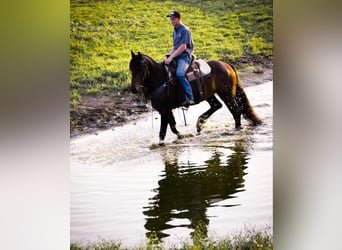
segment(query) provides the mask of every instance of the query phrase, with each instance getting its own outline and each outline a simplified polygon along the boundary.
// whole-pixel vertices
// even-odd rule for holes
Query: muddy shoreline
[[[92,95],[83,96],[77,111],[70,111],[70,117],[73,122],[70,122],[70,137],[73,138],[85,134],[95,134],[99,131],[109,129],[118,126],[123,125],[128,122],[136,120],[141,117],[142,114],[152,110],[150,101],[141,96],[133,95],[128,89],[117,91],[105,96],[90,96]],[[273,79],[273,68],[272,59],[255,56],[245,56],[247,57],[242,57],[232,63],[238,71],[241,83],[245,87],[262,83]]]

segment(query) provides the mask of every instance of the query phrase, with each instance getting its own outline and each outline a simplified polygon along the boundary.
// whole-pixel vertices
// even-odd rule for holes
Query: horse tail
[[[261,124],[262,122],[255,112],[253,107],[248,99],[246,94],[241,85],[240,80],[235,68],[231,65],[236,75],[237,82],[236,87],[236,94],[235,98],[243,116],[246,120],[250,121],[253,126],[255,126]]]

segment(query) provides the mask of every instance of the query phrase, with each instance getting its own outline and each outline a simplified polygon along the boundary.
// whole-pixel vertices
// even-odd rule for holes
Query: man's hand
[[[167,65],[171,63],[173,59],[171,56],[169,57],[168,58],[164,60],[164,63]]]
[[[188,45],[185,44],[181,44],[179,48],[176,50],[169,54],[171,55],[163,62],[168,65],[168,64],[172,62],[172,60],[182,53],[182,52],[186,50],[186,46]]]

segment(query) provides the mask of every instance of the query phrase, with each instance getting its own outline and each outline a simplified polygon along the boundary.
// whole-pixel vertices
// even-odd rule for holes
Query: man
[[[185,75],[191,61],[191,55],[194,49],[191,33],[189,29],[182,23],[180,13],[177,11],[171,11],[171,13],[166,17],[170,17],[171,24],[174,26],[173,39],[173,48],[171,49],[169,57],[163,62],[168,65],[175,58],[177,65],[176,72],[176,76],[179,80],[181,85],[183,88],[186,95],[186,101],[181,105],[185,106],[194,105],[194,99],[192,91],[190,84]]]

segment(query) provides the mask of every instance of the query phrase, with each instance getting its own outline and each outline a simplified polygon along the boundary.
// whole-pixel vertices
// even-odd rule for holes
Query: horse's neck
[[[148,65],[149,70],[149,74],[148,81],[150,85],[150,89],[153,90],[153,89],[158,87],[163,84],[166,80],[166,75],[164,67],[162,66],[163,65],[152,60],[149,60]]]

